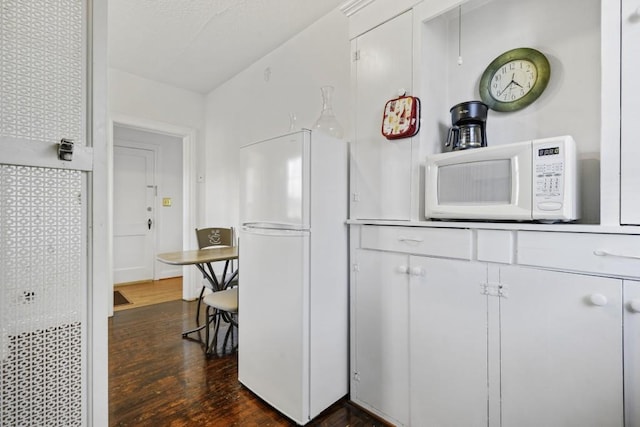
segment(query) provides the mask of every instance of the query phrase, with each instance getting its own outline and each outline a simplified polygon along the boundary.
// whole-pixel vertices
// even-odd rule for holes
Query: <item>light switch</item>
[[[170,198],[163,198],[162,201],[162,206],[165,207],[171,207],[172,205],[172,199]]]

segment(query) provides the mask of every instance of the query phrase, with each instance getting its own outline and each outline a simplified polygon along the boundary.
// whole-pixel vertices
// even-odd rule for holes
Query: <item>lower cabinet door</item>
[[[636,427],[640,426],[640,281],[625,281],[623,290],[625,303],[624,308],[624,361],[625,383],[625,425],[628,427]]]
[[[355,262],[358,269],[352,295],[352,319],[354,331],[352,338],[352,346],[354,366],[352,366],[351,397],[354,402],[397,425],[408,425],[409,406],[408,319],[408,256],[395,253],[358,249]]]
[[[623,426],[622,317],[622,280],[517,267],[502,267],[500,271],[500,281],[506,293],[500,301],[501,337],[501,365],[502,425],[506,427],[573,426]]]
[[[488,419],[487,332],[487,296],[481,292],[481,285],[487,281],[487,264],[420,257],[411,257],[410,312],[411,426],[487,426]]]

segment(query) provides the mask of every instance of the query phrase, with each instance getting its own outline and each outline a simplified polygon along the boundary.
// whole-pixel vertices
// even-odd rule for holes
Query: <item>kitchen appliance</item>
[[[469,101],[455,105],[450,109],[452,125],[448,132],[447,139],[445,143],[445,151],[454,151],[487,146],[486,131],[486,123],[488,110],[488,106],[482,102],[478,101]]]
[[[241,270],[239,282],[239,322],[238,371],[239,381],[268,403],[302,426],[348,392],[348,250],[347,225],[348,181],[347,146],[345,142],[316,131],[304,130],[248,145],[240,148],[240,216],[239,263]]]
[[[437,154],[426,157],[425,198],[425,216],[429,218],[450,219],[506,220],[552,222],[567,222],[579,219],[579,177],[575,142],[571,136],[560,136],[479,149]]]

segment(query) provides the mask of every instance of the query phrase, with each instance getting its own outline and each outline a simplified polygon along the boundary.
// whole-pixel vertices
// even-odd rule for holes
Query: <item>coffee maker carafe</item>
[[[487,105],[479,101],[467,101],[453,106],[450,110],[452,123],[452,127],[449,129],[447,139],[445,143],[445,151],[454,151],[487,146],[486,133],[486,122],[488,109]]]

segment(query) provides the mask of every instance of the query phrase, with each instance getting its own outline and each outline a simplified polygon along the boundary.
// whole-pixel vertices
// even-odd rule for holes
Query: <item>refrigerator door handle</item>
[[[308,235],[310,232],[307,230],[285,229],[264,228],[260,228],[245,226],[241,226],[241,232],[251,234],[257,235],[274,236],[293,236]]]
[[[244,230],[253,229],[260,229],[283,230],[306,231],[310,229],[307,227],[302,227],[298,224],[283,223],[271,222],[246,222],[241,225]]]

